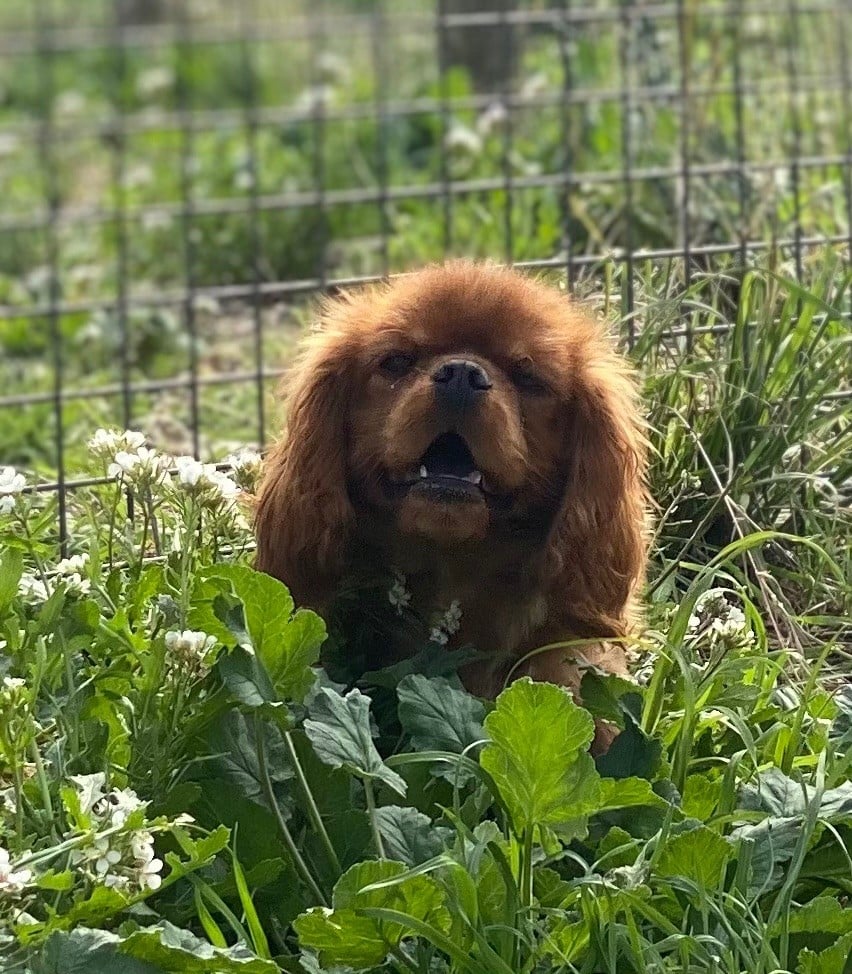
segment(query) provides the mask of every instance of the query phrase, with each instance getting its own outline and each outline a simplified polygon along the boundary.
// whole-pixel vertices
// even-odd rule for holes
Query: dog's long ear
[[[646,438],[634,380],[627,365],[602,338],[587,362],[568,408],[567,437],[568,476],[562,506],[551,537],[551,563],[560,576],[560,589],[565,601],[565,609],[579,622],[587,623],[591,634],[618,636],[630,630],[634,596],[644,577],[647,549]]]
[[[352,375],[352,355],[343,334],[318,334],[294,373],[287,380],[287,433],[272,449],[266,461],[265,474],[258,493],[255,520],[257,543],[256,568],[282,580],[290,589],[297,602],[319,608],[336,586],[343,568],[345,551],[354,515],[346,489],[347,431]]]

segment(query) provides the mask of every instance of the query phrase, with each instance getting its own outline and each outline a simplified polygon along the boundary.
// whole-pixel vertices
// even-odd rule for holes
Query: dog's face
[[[309,339],[301,364],[288,378],[288,425],[286,435],[270,454],[257,508],[258,567],[284,580],[301,600],[317,602],[331,594],[347,572],[355,569],[363,540],[398,551],[421,544],[443,550],[446,560],[463,568],[471,544],[477,565],[486,544],[491,565],[530,566],[536,559],[552,575],[562,573],[561,592],[576,618],[614,618],[621,613],[643,566],[644,447],[631,372],[600,328],[559,291],[508,269],[462,261],[431,268],[327,302],[319,331]]]
[[[516,289],[474,288],[463,278],[399,303],[362,332],[351,384],[347,473],[348,489],[355,507],[381,513],[400,533],[448,545],[469,540],[481,540],[510,528],[514,532],[545,526],[557,512],[567,477],[568,404],[572,387],[572,364],[564,334],[561,343],[549,320],[528,304]]]

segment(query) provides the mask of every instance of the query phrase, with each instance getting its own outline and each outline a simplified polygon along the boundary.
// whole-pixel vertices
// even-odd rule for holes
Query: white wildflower
[[[461,123],[456,122],[448,130],[444,139],[444,144],[447,151],[465,155],[475,156],[481,153],[483,146],[482,138],[476,131]]]
[[[73,775],[68,777],[76,787],[81,809],[84,814],[90,814],[98,803],[102,801],[105,797],[106,776],[102,771],[93,774],[83,775]]]
[[[254,490],[260,477],[263,461],[260,453],[247,447],[227,457],[225,461],[231,468],[234,479],[241,489],[250,491]]]
[[[174,461],[177,472],[177,480],[182,486],[191,487],[196,487],[205,474],[205,466],[201,462],[190,456],[177,456]]]
[[[10,815],[16,814],[17,808],[16,792],[14,787],[9,787],[0,791],[0,807],[2,811]]]
[[[17,472],[15,468],[10,466],[2,466],[0,470],[0,514],[8,513],[14,508],[16,497],[22,493],[26,485],[26,481],[23,475]]]
[[[89,451],[95,456],[106,459],[113,459],[118,451],[135,452],[145,444],[145,435],[139,431],[98,428],[87,444]]]
[[[184,630],[167,632],[165,636],[165,644],[168,651],[172,654],[173,662],[189,672],[203,673],[208,667],[207,657],[210,651],[216,644],[216,638],[201,631]]]
[[[159,874],[163,867],[163,861],[155,857],[153,845],[153,837],[150,832],[140,830],[134,834],[131,840],[131,850],[135,860],[136,873],[135,878],[139,888],[154,890],[158,889],[162,882],[162,878]]]
[[[146,807],[147,803],[139,799],[135,791],[131,789],[114,789],[102,799],[99,809],[104,809],[110,820],[112,826],[123,826],[132,813]]]
[[[387,593],[390,604],[394,607],[398,615],[402,616],[405,609],[409,607],[412,596],[411,592],[407,588],[407,582],[404,574],[398,572],[394,572],[394,581]]]
[[[429,640],[439,645],[444,646],[449,642],[449,636],[445,631],[438,627],[434,627],[430,632]]]
[[[180,456],[175,459],[176,474],[175,481],[180,487],[213,503],[223,500],[233,500],[240,492],[240,487],[224,473],[216,469],[215,464],[204,464],[190,456]]]
[[[458,632],[462,615],[461,607],[458,600],[454,600],[450,605],[430,632],[430,640],[441,645],[447,645],[449,638]]]
[[[454,600],[450,605],[445,614],[442,621],[442,627],[449,635],[453,635],[459,630],[462,613],[459,600]]]
[[[44,580],[32,573],[26,572],[21,577],[18,587],[18,593],[28,604],[36,604],[45,602],[50,596],[51,592]]]
[[[113,462],[108,465],[107,472],[108,476],[119,479],[123,482],[141,486],[151,486],[162,481],[166,474],[169,460],[152,449],[142,446],[133,453],[122,449],[116,453]]]
[[[139,73],[136,82],[136,92],[142,99],[151,98],[168,91],[172,88],[175,82],[175,75],[173,69],[168,66],[163,65],[151,67]]]
[[[3,686],[6,690],[15,691],[24,687],[26,682],[21,678],[8,677],[7,676],[3,678]]]
[[[15,869],[11,862],[9,853],[4,847],[0,846],[0,893],[16,894],[21,892],[30,881],[33,875],[29,869]]]
[[[713,651],[720,650],[745,649],[754,642],[754,634],[742,609],[727,600],[725,589],[710,589],[698,598],[687,625],[687,634],[695,645]]]
[[[84,553],[60,560],[55,567],[57,572],[65,586],[66,592],[77,595],[87,595],[91,588],[91,582],[85,575],[86,569],[89,559],[89,555]]]

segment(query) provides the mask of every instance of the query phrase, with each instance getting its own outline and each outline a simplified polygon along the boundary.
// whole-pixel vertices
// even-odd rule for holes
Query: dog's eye
[[[414,364],[414,356],[407,353],[392,353],[384,358],[380,363],[379,367],[382,372],[391,377],[397,378],[403,376],[410,371]]]
[[[527,363],[519,363],[511,370],[511,378],[516,387],[523,391],[537,394],[541,394],[547,391],[547,387],[545,383],[531,368]]]

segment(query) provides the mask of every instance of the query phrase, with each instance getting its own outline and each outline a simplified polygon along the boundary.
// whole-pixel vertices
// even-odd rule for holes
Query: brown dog
[[[436,266],[326,302],[319,331],[310,337],[304,358],[288,381],[289,424],[285,438],[271,450],[257,506],[258,568],[286,582],[298,602],[324,611],[340,586],[361,572],[395,568],[405,573],[415,608],[425,616],[458,601],[462,615],[456,641],[484,651],[487,661],[470,664],[461,675],[471,692],[496,696],[508,676],[528,675],[578,689],[582,659],[613,672],[624,672],[626,656],[618,644],[551,649],[514,666],[529,651],[561,640],[622,637],[630,631],[646,558],[645,442],[631,371],[601,329],[557,290],[496,265],[460,261]]]

